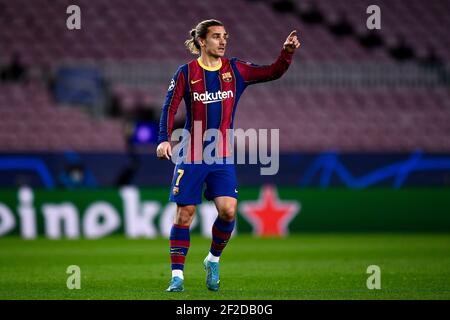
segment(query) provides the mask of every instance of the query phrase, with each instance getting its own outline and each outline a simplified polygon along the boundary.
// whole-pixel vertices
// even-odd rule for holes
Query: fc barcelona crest
[[[222,80],[226,82],[231,82],[232,80],[232,76],[230,72],[224,72],[226,73],[222,73]]]
[[[175,186],[174,188],[173,186],[173,195],[176,196],[179,192],[179,187]]]

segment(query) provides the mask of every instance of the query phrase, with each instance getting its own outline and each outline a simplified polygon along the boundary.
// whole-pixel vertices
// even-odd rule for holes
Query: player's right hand
[[[156,153],[158,158],[163,160],[165,159],[170,160],[171,155],[172,157],[171,144],[167,141],[163,141],[165,142],[161,142],[157,147]]]
[[[300,46],[300,41],[298,40],[297,31],[298,30],[293,30],[289,35],[283,45],[284,50],[285,50],[290,53],[294,53],[296,49],[298,49]]]

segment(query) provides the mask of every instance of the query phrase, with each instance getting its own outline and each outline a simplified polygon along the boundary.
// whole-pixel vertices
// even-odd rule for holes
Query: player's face
[[[222,26],[213,26],[208,28],[208,32],[206,38],[203,42],[205,51],[206,54],[215,57],[222,57],[224,56],[227,43],[228,35],[224,27]]]

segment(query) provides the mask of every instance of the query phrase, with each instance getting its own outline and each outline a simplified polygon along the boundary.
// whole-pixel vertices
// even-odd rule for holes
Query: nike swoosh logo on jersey
[[[194,84],[202,80],[203,79],[200,79],[196,80],[191,80],[191,84]]]

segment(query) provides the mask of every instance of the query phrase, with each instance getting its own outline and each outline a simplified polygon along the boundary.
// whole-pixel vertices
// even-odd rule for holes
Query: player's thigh
[[[206,185],[205,196],[207,200],[212,200],[218,197],[231,197],[237,199],[238,195],[238,185],[234,165],[228,164],[224,164],[222,165],[217,165],[211,168],[206,178]]]

